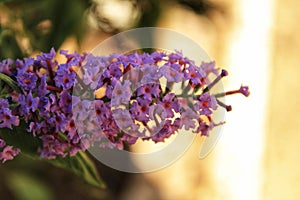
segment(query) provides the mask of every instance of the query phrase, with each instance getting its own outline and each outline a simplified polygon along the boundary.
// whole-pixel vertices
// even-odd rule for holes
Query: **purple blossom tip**
[[[222,77],[224,77],[228,75],[228,71],[224,69],[222,69],[221,74]]]
[[[20,153],[20,149],[16,148],[11,147],[13,146],[8,146],[8,145],[4,147],[2,151],[1,153],[0,151],[0,161],[1,159],[3,164],[4,163],[9,160],[11,160],[17,155]]]
[[[241,86],[239,90],[241,94],[242,94],[246,97],[248,97],[250,95],[249,88],[248,86]]]
[[[232,107],[233,106],[229,105],[227,106],[226,107],[226,111],[228,112],[232,111]]]

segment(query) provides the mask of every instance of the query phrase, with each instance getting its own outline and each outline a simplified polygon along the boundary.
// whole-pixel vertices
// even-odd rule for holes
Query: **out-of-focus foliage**
[[[151,0],[147,1],[141,0],[137,0],[137,4],[138,6],[141,10],[141,15],[140,19],[138,23],[138,26],[143,27],[150,26],[148,27],[155,26],[155,25],[160,15],[161,9],[159,0]]]
[[[199,14],[206,15],[212,10],[216,7],[215,6],[214,4],[208,1],[196,0],[177,0],[180,4],[188,7],[194,11],[195,13]]]
[[[75,36],[79,41],[84,33],[84,27],[83,18],[85,10],[89,7],[89,1],[83,0],[29,0],[12,0],[6,2],[1,5],[1,12],[2,10],[1,18],[4,18],[0,32],[0,59],[7,58],[12,58],[23,57],[36,50],[45,52],[50,50],[51,47],[58,49],[68,36]]]
[[[93,18],[96,27],[103,31],[111,34],[115,34],[125,29],[137,27],[148,27],[155,26],[160,16],[164,5],[171,5],[175,4],[187,7],[196,13],[202,15],[209,15],[210,11],[216,9],[213,4],[204,0],[169,0],[165,1],[153,0],[112,0],[108,1],[104,0],[0,0],[0,59],[9,58],[15,59],[24,57],[29,55],[36,51],[41,51],[45,52],[49,51],[51,47],[58,49],[67,38],[71,36],[76,37],[79,45],[81,39],[85,32],[87,26],[88,17]],[[120,13],[116,13],[115,6],[122,3],[121,7],[126,5],[127,9]],[[120,22],[128,24],[120,25]],[[127,21],[123,19],[125,16]]]
[[[15,36],[15,31],[7,28],[3,28],[0,23],[0,59],[7,58],[12,58],[14,59],[18,57],[23,57],[23,55],[22,51],[19,46]]]
[[[28,174],[27,174],[23,172],[17,171],[15,172],[10,172],[9,175],[11,178],[7,179],[8,184],[7,185],[12,192],[16,199],[29,200],[39,200],[41,199],[46,200],[50,200],[54,199],[53,195],[50,190],[45,183],[41,181],[37,178]]]
[[[16,2],[22,11],[20,14],[23,22],[24,31],[29,37],[31,44],[34,49],[39,49],[43,51],[49,51],[50,45],[57,49],[64,41],[67,37],[71,35],[75,35],[79,40],[82,35],[84,28],[83,29],[82,17],[88,5],[85,0],[50,0],[34,0],[28,1],[24,0],[20,0],[20,2]]]
[[[68,156],[64,158],[59,158],[46,160],[56,166],[67,169],[67,170],[71,171],[83,179],[88,183],[95,186],[100,188],[104,188],[105,186],[98,173],[93,163],[87,155],[87,154],[83,152],[79,152],[73,157]],[[25,122],[22,121],[18,127],[14,127],[13,130],[6,128],[2,128],[0,131],[0,136],[5,139],[8,144],[21,149],[24,154],[34,159],[38,159],[40,154],[36,151],[41,145],[41,140],[32,136],[31,134],[24,134],[24,130],[26,130]]]

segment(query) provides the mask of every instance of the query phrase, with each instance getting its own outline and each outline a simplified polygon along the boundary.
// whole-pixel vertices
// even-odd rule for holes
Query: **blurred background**
[[[108,190],[100,190],[88,185],[72,174],[43,162],[33,161],[23,156],[19,156],[13,161],[0,166],[0,199],[32,200],[71,199],[117,199],[126,200],[132,199],[151,200],[156,199],[219,200],[260,200],[265,199],[280,200],[284,199],[291,200],[300,199],[300,159],[299,153],[300,107],[297,96],[300,96],[300,44],[298,22],[300,2],[293,0],[171,0],[89,0],[9,0],[0,2],[0,58],[19,58],[35,55],[41,51],[48,52],[52,46],[56,49],[67,49],[71,51],[88,52],[105,39],[122,31],[138,27],[154,26],[172,29],[191,38],[205,49],[212,59],[216,60],[218,65],[229,70],[230,76],[223,82],[225,89],[237,89],[241,83],[250,86],[251,94],[247,100],[239,96],[228,97],[227,102],[233,105],[233,111],[227,114],[221,138],[213,152],[203,160],[198,159],[200,141],[196,139],[194,143],[184,156],[171,166],[157,172],[144,174],[131,174],[115,171],[96,162],[100,174],[108,185]]]

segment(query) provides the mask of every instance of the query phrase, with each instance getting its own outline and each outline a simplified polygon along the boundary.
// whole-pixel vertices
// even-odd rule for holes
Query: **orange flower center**
[[[210,104],[206,101],[201,104],[205,107],[208,107],[209,105]]]

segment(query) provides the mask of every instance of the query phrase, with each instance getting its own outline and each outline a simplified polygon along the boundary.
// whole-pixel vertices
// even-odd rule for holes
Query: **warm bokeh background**
[[[92,3],[85,1],[52,1],[48,6],[47,1],[20,1],[12,1],[0,6],[1,37],[0,50],[1,58],[9,57],[13,58],[32,55],[40,51],[48,51],[51,45],[62,49],[76,50],[80,52],[89,51],[106,38],[121,31],[136,27],[151,26],[170,28],[191,38],[205,49],[218,65],[228,69],[231,75],[224,82],[225,89],[235,89],[242,83],[249,85],[251,90],[251,96],[247,99],[237,96],[227,98],[227,102],[233,105],[233,111],[227,114],[222,136],[215,150],[206,159],[198,160],[200,142],[196,141],[184,156],[173,165],[157,172],[137,175],[116,172],[98,163],[99,170],[109,186],[109,191],[101,191],[87,185],[73,175],[42,162],[34,162],[21,156],[14,161],[0,166],[0,199],[128,199],[153,199],[246,200],[260,200],[264,199],[281,200],[292,200],[300,198],[300,161],[298,157],[300,137],[298,132],[300,128],[300,106],[297,101],[300,94],[300,30],[298,26],[300,3],[295,0],[232,0],[228,1],[218,0],[213,1],[191,0],[169,0],[165,1],[151,0],[124,1],[118,0],[96,0]]]

